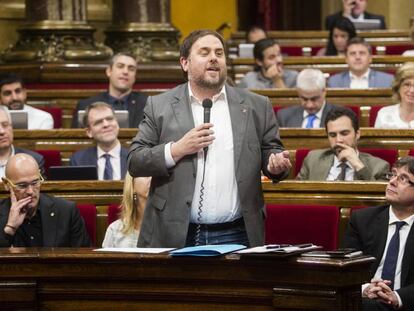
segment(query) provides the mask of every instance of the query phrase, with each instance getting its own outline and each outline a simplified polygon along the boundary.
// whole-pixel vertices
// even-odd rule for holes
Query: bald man
[[[0,201],[0,247],[90,247],[90,241],[82,218],[74,202],[68,201],[48,195],[39,193],[43,179],[40,173],[38,164],[32,156],[25,154],[16,154],[9,159],[6,166],[5,177],[2,178],[6,190],[10,192],[10,197]]]

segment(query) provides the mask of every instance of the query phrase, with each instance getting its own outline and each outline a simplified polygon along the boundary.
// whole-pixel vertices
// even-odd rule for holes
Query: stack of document
[[[247,254],[257,255],[264,254],[272,254],[285,256],[286,255],[292,255],[299,254],[310,251],[323,248],[320,246],[318,246],[311,243],[304,244],[291,245],[287,244],[272,244],[241,250],[236,253],[248,255]]]

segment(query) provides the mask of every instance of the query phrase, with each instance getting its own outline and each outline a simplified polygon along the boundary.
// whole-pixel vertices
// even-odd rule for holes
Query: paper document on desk
[[[221,245],[203,245],[199,246],[187,247],[175,250],[170,253],[172,257],[179,256],[218,256],[236,251],[242,249],[246,248],[246,246],[237,244],[225,244]]]
[[[102,248],[98,249],[94,249],[94,251],[101,252],[115,252],[134,253],[143,253],[154,254],[158,254],[171,251],[175,249],[173,248]]]
[[[246,249],[238,251],[237,253],[240,254],[282,254],[297,253],[306,252],[312,250],[319,249],[322,247],[309,243],[304,244],[291,245],[281,244],[272,244],[256,247]]]

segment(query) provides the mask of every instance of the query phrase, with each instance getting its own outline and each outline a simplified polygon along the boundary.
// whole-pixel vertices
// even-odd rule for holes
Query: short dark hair
[[[110,58],[109,63],[109,67],[112,67],[114,65],[115,61],[118,57],[123,56],[129,57],[135,60],[136,62],[136,60],[135,56],[131,53],[127,52],[119,52],[115,54]]]
[[[254,57],[256,59],[262,61],[264,57],[264,53],[262,52],[268,48],[278,44],[274,39],[269,38],[265,38],[260,40],[255,43],[253,51]]]
[[[96,108],[101,108],[103,107],[108,108],[112,110],[113,114],[115,114],[113,106],[105,102],[98,101],[93,103],[92,103],[85,108],[85,113],[82,120],[83,124],[82,124],[85,128],[89,127],[89,119],[88,119],[90,111]]]
[[[226,47],[225,42],[223,38],[220,34],[215,31],[207,29],[203,29],[199,30],[196,30],[190,33],[184,40],[180,47],[180,57],[184,57],[182,58],[186,59],[189,57],[191,49],[194,43],[199,39],[206,36],[210,35],[214,36],[219,39],[223,46],[224,50],[225,51],[226,51]]]
[[[346,53],[347,55],[348,49],[351,45],[355,45],[360,44],[365,46],[368,50],[369,54],[372,54],[372,48],[368,42],[364,39],[360,37],[355,37],[351,39],[350,39],[347,44],[346,50],[345,51],[345,55]]]
[[[394,167],[399,168],[403,167],[407,167],[407,168],[410,173],[414,175],[414,157],[412,156],[406,156],[401,158],[395,162]]]
[[[261,27],[257,25],[251,25],[246,31],[245,36],[245,40],[248,44],[250,42],[249,39],[249,37],[250,33],[258,31],[263,31],[263,32],[266,36],[267,38],[267,34],[265,30]]]
[[[344,107],[338,106],[328,112],[326,116],[325,123],[325,129],[327,133],[328,131],[327,126],[328,122],[337,120],[341,117],[345,116],[349,118],[355,131],[355,132],[359,130],[359,124],[357,116],[354,111],[346,107]]]
[[[23,88],[24,86],[23,79],[18,75],[14,73],[7,73],[0,75],[0,90],[4,85],[9,84],[16,83],[20,83]]]

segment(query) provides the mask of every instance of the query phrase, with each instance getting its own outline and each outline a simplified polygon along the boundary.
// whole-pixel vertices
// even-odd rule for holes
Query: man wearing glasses
[[[376,258],[371,267],[372,278],[371,283],[362,284],[363,310],[391,310],[395,309],[406,310],[414,310],[414,232],[413,228],[414,216],[414,157],[408,156],[397,161],[392,171],[388,176],[389,180],[386,190],[385,197],[389,205],[361,209],[353,212],[345,235],[344,246],[354,248],[363,251],[365,255],[370,255]]]
[[[40,188],[43,178],[40,173],[38,165],[34,158],[26,154],[18,154],[11,157],[6,166],[6,174],[3,178],[4,187],[10,192],[10,197],[0,201],[0,247],[86,247],[90,246],[90,240],[86,230],[85,225],[75,204],[75,203],[44,194],[40,194]]]
[[[297,80],[297,90],[301,105],[296,105],[279,110],[277,114],[279,125],[280,127],[315,128],[319,128],[324,126],[326,114],[336,106],[326,102],[325,98],[326,96],[326,83],[324,75],[320,70],[312,69],[304,69],[299,74]]]

